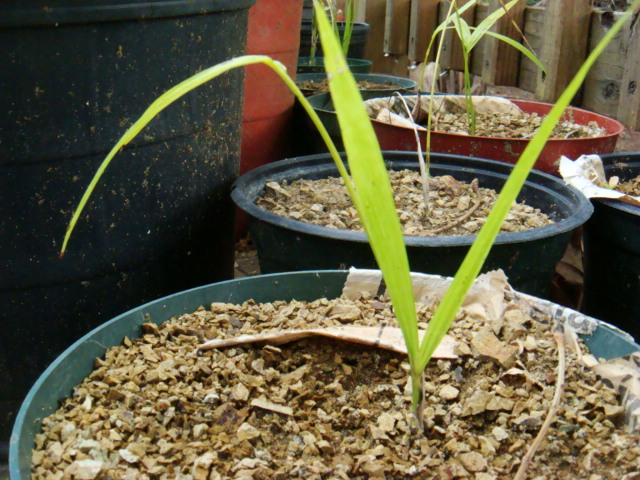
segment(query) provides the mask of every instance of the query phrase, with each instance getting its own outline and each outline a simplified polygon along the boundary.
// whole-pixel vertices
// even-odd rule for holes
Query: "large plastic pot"
[[[632,205],[617,201],[600,199],[593,199],[594,215],[584,226],[584,295],[583,308],[588,314],[624,328],[637,340],[640,336],[640,208]],[[607,178],[616,175],[623,181],[632,179],[640,175],[640,152],[608,154],[602,156]]]
[[[375,269],[376,263],[364,233],[327,228],[290,219],[273,214],[257,206],[255,202],[262,194],[266,182],[271,181],[324,178],[339,175],[328,153],[281,161],[254,170],[240,177],[236,183],[232,195],[233,201],[248,214],[250,235],[256,245],[261,271],[265,273],[354,267]],[[580,193],[553,176],[533,171],[518,198],[548,214],[557,222],[552,225],[524,232],[500,234],[484,266],[484,271],[502,268],[516,289],[542,297],[547,297],[556,264],[564,254],[571,231],[585,222],[592,213],[592,206]],[[411,268],[415,271],[447,275],[455,274],[475,235],[432,237],[405,236]],[[511,171],[511,165],[487,160],[453,155],[433,154],[430,174],[434,176],[448,174],[459,180],[470,181],[477,177],[481,186],[499,190]],[[384,157],[390,168],[397,170],[408,169],[419,170],[415,154],[404,152],[385,152]]]
[[[114,161],[104,176],[77,227],[64,259],[57,256],[72,212],[103,158],[130,124],[164,91],[200,70],[245,52],[248,9],[254,0],[186,0],[143,2],[130,1],[64,0],[34,3],[9,0],[0,5],[0,89],[7,94],[0,95],[0,269],[0,304],[0,438],[5,454],[10,428],[22,398],[42,370],[74,340],[117,313],[163,295],[233,276],[233,229],[235,209],[228,193],[238,174],[243,75],[240,69],[197,89],[166,109]]]
[[[354,22],[353,27],[352,34],[347,55],[350,58],[354,58],[363,59],[370,30],[370,24],[362,22]],[[311,47],[312,24],[311,20],[303,20],[301,26],[299,55],[305,57],[310,55]],[[338,27],[340,39],[343,39],[345,25],[343,22],[339,22]],[[323,56],[321,44],[318,44],[316,54],[319,56]]]
[[[229,302],[236,303],[251,299],[257,302],[272,302],[278,300],[289,300],[310,301],[320,298],[334,298],[340,295],[348,272],[340,271],[316,271],[248,277],[193,289],[143,305],[119,316],[100,326],[73,344],[46,369],[32,388],[22,405],[13,430],[9,463],[11,480],[30,480],[31,453],[36,435],[41,429],[42,419],[57,409],[59,399],[67,396],[94,368],[94,358],[103,356],[106,349],[121,344],[123,337],[136,338],[142,334],[140,325],[149,321],[159,324],[174,316],[194,311],[199,307],[214,302]],[[592,354],[599,358],[612,358],[632,353],[640,348],[622,334],[604,325],[600,325],[593,334],[583,338]],[[569,309],[558,308],[558,314],[571,313]]]
[[[571,139],[552,139],[548,141],[535,164],[536,169],[553,174],[558,174],[558,161],[562,155],[575,159],[584,154],[603,154],[613,152],[619,135],[625,128],[620,122],[602,115],[569,106],[563,118],[585,125],[592,122],[605,129],[607,133],[599,137]],[[431,151],[445,153],[473,156],[511,163],[516,162],[528,143],[528,139],[508,139],[437,132],[431,132]],[[382,150],[400,150],[416,151],[415,133],[412,128],[387,124],[376,120],[371,120]],[[554,105],[533,101],[511,100],[525,112],[546,115]],[[426,133],[421,131],[420,136],[423,150],[426,142]]]
[[[294,101],[294,95],[278,75],[265,65],[253,65],[246,67],[245,90],[243,114],[240,170],[241,174],[263,164],[289,157],[291,145],[290,140]],[[283,2],[279,0],[259,0],[249,11],[247,54],[266,55],[282,63],[290,74],[295,75],[297,63],[300,38],[300,25],[302,10],[302,0]],[[236,235],[241,236],[246,230],[246,220],[240,213],[236,220]]]

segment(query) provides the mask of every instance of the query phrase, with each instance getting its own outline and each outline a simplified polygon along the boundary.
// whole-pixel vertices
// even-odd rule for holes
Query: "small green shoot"
[[[461,15],[477,1],[472,0],[458,9],[456,1],[451,2],[449,13],[446,18],[434,31],[425,56],[425,65],[436,37],[447,30],[455,31],[460,41],[462,47],[464,74],[464,86],[466,101],[466,109],[470,135],[476,135],[476,114],[472,96],[472,91],[470,69],[470,56],[473,49],[485,35],[491,36],[508,44],[519,51],[533,62],[537,66],[544,71],[546,70],[533,51],[523,45],[508,37],[490,30],[497,21],[520,0],[513,0],[490,14],[476,27],[470,27]],[[440,49],[442,46],[443,36],[441,36]],[[452,14],[451,8],[455,10]]]
[[[417,318],[407,255],[388,176],[378,142],[355,81],[347,66],[341,47],[319,0],[314,1],[332,99],[335,106],[347,154],[351,176],[347,171],[327,133],[313,109],[279,62],[263,56],[245,56],[229,60],[197,74],[169,90],[155,101],[121,138],[103,162],[86,191],[70,223],[62,250],[63,254],[71,233],[100,177],[116,153],[135,137],[158,112],[187,92],[233,68],[259,63],[269,66],[278,74],[294,93],[312,119],[326,143],[350,194],[361,220],[379,266],[383,274],[408,351],[412,384],[412,409],[422,427],[423,375],[425,367],[453,321],[473,281],[480,271],[504,219],[550,135],[596,59],[630,16],[632,11],[640,5],[640,0],[636,0],[631,8],[617,20],[592,52],[542,123],[537,133],[529,143],[505,184],[491,212],[429,324],[422,343],[419,343]]]
[[[336,0],[324,0],[325,10],[328,13],[334,35],[341,41],[342,52],[346,57],[350,46],[354,25],[354,21],[358,6],[358,0],[347,0],[345,7],[344,18],[344,30],[342,38],[340,40],[339,23],[338,17],[340,12],[337,6]],[[317,43],[319,39],[319,35],[317,23],[317,17],[315,11],[312,17],[312,25],[310,57],[310,65],[316,65]]]

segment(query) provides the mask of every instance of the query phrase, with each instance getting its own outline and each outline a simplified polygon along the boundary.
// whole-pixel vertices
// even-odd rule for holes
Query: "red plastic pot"
[[[544,172],[558,175],[558,161],[562,155],[575,159],[584,154],[604,154],[613,152],[619,135],[625,129],[621,123],[608,117],[581,109],[569,107],[562,118],[569,119],[580,124],[587,124],[592,121],[607,131],[606,135],[589,138],[567,139],[552,139],[548,141],[535,164],[535,168]],[[512,163],[516,162],[528,143],[528,139],[509,139],[463,135],[450,133],[431,132],[431,150],[437,152],[479,157]],[[373,124],[382,150],[391,150],[412,151],[416,149],[415,133],[411,128],[392,125],[373,120]],[[525,112],[546,115],[554,105],[533,101],[511,100]],[[421,147],[425,148],[426,134],[421,132]]]
[[[244,173],[258,166],[288,157],[289,137],[288,133],[291,125],[294,96],[280,78],[270,68],[263,65],[253,65],[246,68],[241,149],[240,174]],[[303,0],[258,0],[249,11],[247,54],[258,54],[267,55],[284,64],[291,76],[295,76],[300,40],[301,21]],[[246,220],[241,213],[236,220],[236,234],[240,235],[246,231]]]

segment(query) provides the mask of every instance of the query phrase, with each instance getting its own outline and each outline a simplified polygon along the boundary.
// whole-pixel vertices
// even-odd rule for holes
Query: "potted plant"
[[[434,30],[426,55],[427,59],[438,34],[448,30],[453,30],[461,42],[464,64],[464,98],[437,98],[438,106],[434,107],[433,89],[435,85],[435,77],[432,82],[432,91],[427,100],[419,97],[405,100],[412,102],[412,111],[410,115],[401,107],[394,107],[396,98],[369,100],[369,111],[374,119],[374,127],[382,148],[389,150],[415,150],[414,126],[418,124],[422,146],[428,151],[468,155],[515,163],[529,142],[534,130],[520,127],[527,124],[540,125],[539,118],[548,114],[553,105],[540,102],[499,99],[501,104],[496,104],[496,99],[471,95],[471,76],[469,70],[469,58],[472,50],[484,36],[489,35],[514,47],[544,71],[544,68],[531,49],[507,37],[490,30],[491,26],[517,2],[512,1],[493,12],[476,27],[470,27],[461,14],[476,1],[472,0],[458,9],[456,3],[452,2],[446,20]],[[624,128],[622,124],[610,118],[581,109],[570,107],[565,111],[561,122],[567,126],[547,142],[534,168],[557,175],[559,158],[563,155],[574,158],[587,153],[611,153],[614,149],[617,138]],[[483,120],[482,128],[476,132],[476,118]],[[435,58],[437,65],[442,47],[442,38]],[[409,122],[403,119],[398,120],[394,113],[408,118]]]
[[[205,364],[200,364],[198,371],[202,371],[203,375],[214,380],[214,383],[228,382],[234,390],[221,392],[224,396],[209,396],[205,403],[222,401],[212,418],[204,409],[200,409],[194,400],[199,401],[200,397],[185,396],[183,390],[155,406],[163,410],[163,415],[154,410],[139,394],[143,392],[134,386],[136,380],[147,386],[159,382],[165,385],[161,389],[174,386],[173,379],[186,374],[183,359],[190,363],[199,363],[193,348],[196,347],[203,352],[205,345],[199,345],[198,336],[207,334],[200,330],[202,324],[196,329],[185,329],[180,324],[170,324],[166,334],[188,342],[177,349],[178,357],[172,360],[165,356],[161,348],[156,352],[151,345],[156,345],[155,339],[158,333],[153,325],[147,324],[147,336],[137,344],[148,361],[160,364],[153,368],[158,376],[154,379],[140,376],[135,369],[147,369],[135,361],[129,364],[125,352],[124,377],[111,377],[115,373],[99,369],[92,379],[97,380],[102,393],[109,389],[109,395],[98,395],[97,391],[88,392],[80,385],[76,397],[82,398],[82,403],[70,407],[74,412],[90,412],[87,426],[97,426],[98,420],[92,420],[92,414],[109,420],[109,431],[104,433],[114,437],[109,441],[120,444],[120,440],[115,435],[120,435],[117,429],[121,427],[134,435],[133,446],[128,435],[126,441],[129,442],[115,454],[94,443],[77,444],[74,455],[83,454],[79,465],[75,458],[72,465],[63,471],[78,476],[96,478],[105,463],[104,451],[109,459],[123,466],[122,474],[136,475],[135,471],[129,471],[133,464],[143,464],[145,469],[161,472],[167,472],[164,466],[170,458],[179,453],[180,458],[187,454],[192,461],[172,467],[171,471],[166,473],[178,475],[189,474],[198,478],[206,478],[217,473],[217,465],[232,473],[244,476],[258,474],[269,475],[269,469],[262,469],[266,462],[268,467],[273,455],[260,450],[243,450],[233,455],[238,461],[229,463],[229,446],[233,443],[227,432],[237,433],[239,442],[256,438],[255,418],[248,418],[249,412],[241,405],[248,400],[250,393],[247,387],[238,383],[246,382],[251,388],[259,388],[261,376],[242,377],[239,374],[235,376],[230,365],[226,373],[224,369],[219,370],[217,365],[212,365],[215,371]],[[536,155],[541,150],[544,137],[549,135],[555,121],[558,121],[564,104],[568,101],[577,89],[589,66],[598,54],[591,54],[580,74],[570,85],[559,101],[560,105],[546,118],[542,128],[523,155],[522,161],[514,169],[476,241],[472,246],[457,275],[445,289],[438,306],[424,333],[424,340],[420,341],[418,320],[411,279],[400,227],[391,196],[386,170],[380,153],[375,147],[375,139],[363,109],[359,108],[358,95],[345,63],[338,53],[336,41],[332,38],[327,18],[320,17],[321,34],[329,55],[336,55],[336,63],[328,62],[328,68],[333,76],[332,90],[340,119],[345,130],[354,129],[354,136],[345,135],[352,177],[348,177],[335,148],[330,148],[340,171],[345,174],[345,179],[357,207],[379,263],[383,270],[386,287],[393,304],[393,311],[401,332],[408,356],[408,363],[405,363],[411,382],[402,382],[407,388],[414,420],[410,415],[402,418],[403,430],[408,435],[407,442],[396,443],[402,450],[411,450],[416,445],[416,459],[424,458],[429,451],[428,440],[418,441],[419,444],[412,444],[409,425],[415,423],[418,432],[424,428],[442,427],[435,423],[428,422],[440,414],[434,412],[433,417],[425,407],[425,389],[432,387],[424,379],[424,369],[442,341],[459,308],[464,303],[466,294],[478,272],[506,214],[534,161]],[[293,82],[284,74],[284,70],[268,58],[241,57],[203,71],[162,96],[149,108],[143,119],[135,124],[125,135],[104,162],[105,167],[117,151],[135,136],[146,122],[155,114],[190,89],[232,68],[260,61],[273,66],[282,76],[283,79],[295,88]],[[566,356],[564,354],[565,337],[559,329],[565,324],[562,321],[551,337],[548,336],[544,343],[553,345],[552,337],[557,342],[558,366],[557,375],[547,375],[547,384],[549,379],[555,383],[555,393],[544,422],[532,446],[527,451],[515,478],[522,478],[557,409],[560,406]],[[142,406],[148,416],[164,421],[164,425],[154,422],[153,438],[159,438],[158,444],[153,447],[161,450],[161,462],[145,456],[146,446],[152,446],[137,434],[135,429],[140,426],[137,417],[132,417],[131,410]],[[226,439],[220,438],[220,450],[214,452],[214,446],[207,447],[204,457],[193,456],[196,452],[188,449],[198,448],[190,439],[195,438],[195,444],[202,433],[207,431],[208,424],[196,428],[195,424],[188,425],[181,420],[176,424],[170,424],[177,414],[188,413],[189,421],[205,423],[210,420],[214,423],[211,426],[217,432],[221,432]],[[305,371],[304,364],[302,370],[297,369],[282,373],[290,380],[288,390],[296,395],[297,401],[303,401],[305,411],[316,408],[313,411],[325,418],[317,408],[317,403],[310,398],[304,384],[295,383]],[[358,434],[365,433],[361,426],[363,418],[367,418],[372,413],[365,408],[349,410],[349,405],[337,411],[345,420],[353,422],[350,425],[360,430],[355,431],[357,435],[346,438],[346,446],[351,447],[353,442],[358,443]],[[305,446],[313,445],[311,452],[333,446],[329,442],[321,444],[316,436],[310,437],[304,425],[289,424],[294,437],[291,440]],[[374,474],[380,476],[386,469],[381,469],[375,461],[377,457],[387,455],[387,451],[364,449],[365,456],[354,459],[367,475]],[[293,413],[286,406],[263,398],[252,399],[251,406],[267,411],[265,416],[273,419],[273,414],[289,416]],[[29,438],[21,438],[24,422],[20,421],[20,427],[16,430],[11,459],[12,476],[14,468],[16,477],[30,474],[27,471],[19,471],[20,459],[17,452],[17,444],[28,444]],[[238,364],[238,361],[250,365],[259,373],[266,365],[257,358],[239,358],[237,348],[222,354],[225,364]],[[66,458],[64,447],[61,452],[54,440],[52,444],[47,444],[47,450],[35,455],[35,462],[41,465],[44,460],[45,470],[54,459],[48,456],[62,454],[58,456]],[[120,413],[112,418],[104,409],[93,410],[94,398],[111,399],[122,403]],[[323,466],[315,462],[308,462],[308,456],[293,465],[296,474],[307,475],[321,473],[319,469]],[[229,316],[226,305],[215,305],[215,309],[224,316],[218,319],[225,330],[229,327],[237,329],[245,323]],[[465,464],[470,471],[480,472],[486,468],[482,464],[482,454],[464,455],[459,461]],[[353,469],[341,467],[345,462],[350,463],[346,453],[336,457],[331,471],[326,471],[327,474],[346,474]],[[108,332],[110,328],[100,329],[97,337],[89,337],[77,346],[82,348],[104,341],[111,341],[99,336]],[[525,430],[534,424],[536,427],[544,414],[518,419]],[[73,432],[79,433],[77,427],[58,424],[56,418],[48,421],[58,425],[60,435],[73,435]],[[379,430],[384,434],[397,420],[381,415]],[[545,302],[535,305],[530,311],[540,310],[544,316],[558,308]],[[168,438],[175,440],[188,433],[189,448],[176,447]],[[429,465],[423,464],[414,467],[407,465],[407,474],[428,471]],[[616,459],[616,467],[621,467],[624,474],[636,466],[625,462],[622,459]],[[443,474],[451,474],[453,468],[460,474],[461,465],[443,465]],[[622,24],[618,21],[600,46],[600,50]],[[618,436],[631,450],[636,437]],[[363,364],[361,371],[374,372],[376,364],[370,362]],[[478,344],[482,355],[497,355],[495,348],[492,354],[485,350],[486,343]],[[378,324],[377,331],[380,332],[373,338],[374,343],[379,343],[384,329]],[[512,370],[509,375],[517,374],[520,380],[527,381],[526,371],[520,370],[523,374],[518,374]],[[533,403],[540,405],[549,403],[545,394]],[[313,388],[319,388],[320,392],[325,392],[321,382],[312,381]],[[205,311],[195,312],[192,316],[194,319],[207,315]],[[380,278],[368,283],[373,284],[375,291],[379,290]],[[285,467],[290,466],[295,457],[285,457]],[[439,366],[453,376],[461,372],[451,372],[447,365]],[[305,351],[301,352],[300,359],[314,358]],[[335,370],[331,372],[323,371],[324,379],[335,375]],[[347,363],[341,368],[346,373],[354,369]],[[293,278],[293,284],[301,286],[302,284],[300,277]],[[154,308],[164,309],[162,301],[153,304]],[[570,311],[565,316],[580,323]],[[490,329],[483,334],[485,340],[490,340]],[[510,359],[502,357],[495,359],[502,364]],[[336,383],[326,388],[345,389]],[[225,301],[235,298],[227,295],[218,298]],[[455,392],[449,389],[448,398],[453,400]],[[323,427],[327,433],[332,429],[328,422]],[[470,453],[461,446],[462,450],[457,449],[458,454]],[[525,397],[533,398],[533,394],[523,390]],[[518,446],[519,449],[527,445],[523,439]],[[304,104],[304,99],[300,92],[295,93]],[[372,304],[373,309],[384,308],[376,303]],[[529,348],[535,348],[531,341],[526,341]],[[109,357],[120,357],[120,350]],[[499,297],[504,297],[505,291],[499,290]],[[197,299],[199,303],[208,301],[201,297]],[[340,314],[343,318],[347,313],[343,308]],[[280,349],[270,347],[268,350],[276,352]],[[109,388],[115,382],[120,388]],[[292,475],[285,472],[280,473],[288,478]],[[308,424],[315,424],[315,419],[309,419]],[[518,301],[519,296],[515,294],[511,298]],[[355,286],[356,293],[361,291],[361,287]],[[135,343],[125,339],[125,345]],[[341,362],[334,356],[333,359],[338,365]],[[536,378],[530,378],[534,388]],[[46,443],[47,439],[41,436],[39,439]],[[352,348],[351,354],[360,354]],[[291,444],[291,448],[297,450],[296,444]],[[570,343],[574,347],[579,344],[573,341]],[[513,354],[520,351],[514,346]],[[216,469],[212,469],[212,465],[216,460]],[[632,345],[625,352],[636,348]],[[67,365],[61,358],[60,365]],[[199,290],[192,291],[197,297]],[[22,459],[23,466],[29,461]],[[322,318],[328,313],[325,308]],[[313,110],[307,106],[310,113],[313,114]],[[278,284],[278,278],[271,279]],[[272,372],[265,372],[267,378]],[[181,304],[191,303],[180,300]],[[322,134],[328,139],[326,131]],[[74,221],[77,221],[78,215],[74,216]],[[113,322],[111,326],[115,326],[118,322]],[[330,396],[338,398],[340,394]],[[287,289],[292,284],[287,282]],[[128,396],[127,392],[136,393]],[[25,404],[25,411],[30,408]],[[452,410],[451,415],[458,415]],[[250,452],[249,457],[243,452]],[[347,105],[354,108],[343,108]],[[230,402],[239,402],[231,405]],[[254,304],[247,305],[250,308]]]
[[[65,230],[70,210],[103,153],[109,149],[116,135],[163,90],[207,65],[244,53],[248,9],[254,0],[143,2],[120,0],[40,3],[2,2],[0,9],[0,52],[5,61],[0,76],[2,115],[0,122],[0,188],[3,200],[0,204],[0,263],[3,268],[0,293],[4,307],[0,316],[0,457],[6,456],[11,426],[21,400],[44,367],[79,336],[122,311],[149,300],[196,285],[233,277],[234,240],[229,228],[233,223],[234,207],[227,194],[238,174],[243,74],[239,71],[188,96],[184,103],[166,111],[108,173],[110,187],[97,191],[85,214],[94,220],[79,228],[71,251],[60,260],[58,236]],[[24,354],[28,344],[40,346],[26,358]],[[203,218],[216,218],[217,225],[198,221]],[[217,175],[209,175],[214,156]]]

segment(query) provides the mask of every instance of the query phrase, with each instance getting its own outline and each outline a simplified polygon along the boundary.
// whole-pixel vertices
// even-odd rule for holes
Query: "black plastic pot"
[[[640,208],[623,202],[593,198],[594,214],[584,227],[584,293],[583,310],[589,314],[625,329],[636,339],[640,338]],[[640,152],[601,155],[607,178],[616,175],[623,181],[632,179],[640,175]]]
[[[200,70],[245,52],[248,10],[255,0],[97,1],[64,0],[34,3],[9,0],[0,5],[0,90],[0,205],[0,386],[0,440],[6,454],[10,428],[22,398],[42,370],[75,339],[117,313],[163,295],[233,276],[233,205],[228,195],[238,174],[243,76],[240,69],[194,91],[165,110],[112,162],[77,227],[64,259],[57,256],[72,212],[104,156],[135,119],[164,91]]]
[[[232,197],[236,204],[248,214],[250,235],[257,247],[260,268],[263,273],[356,267],[375,268],[376,263],[364,233],[322,227],[282,217],[259,208],[255,203],[262,193],[266,182],[272,180],[318,179],[338,175],[337,170],[329,155],[314,155],[297,159],[284,160],[260,167],[240,177],[235,184]],[[518,199],[551,215],[556,224],[524,232],[500,234],[484,265],[484,271],[502,268],[515,288],[540,297],[547,297],[555,267],[566,249],[571,231],[585,222],[592,213],[592,206],[580,193],[556,178],[533,170]],[[454,275],[475,236],[420,237],[416,236],[405,236],[411,269],[415,271],[444,275]],[[431,174],[435,176],[448,174],[459,180],[468,181],[478,178],[481,186],[499,190],[513,167],[503,163],[469,157],[440,154],[432,154]],[[393,170],[418,169],[416,154],[408,152],[384,152],[384,158]]]
[[[9,467],[11,480],[30,480],[31,453],[36,435],[41,429],[42,419],[56,410],[60,399],[69,395],[74,387],[80,383],[94,368],[94,358],[104,356],[105,349],[121,344],[123,337],[136,338],[142,334],[140,324],[150,321],[159,324],[174,316],[194,311],[197,307],[217,302],[242,302],[251,298],[258,302],[270,302],[278,300],[312,300],[323,297],[334,298],[340,295],[348,272],[340,271],[315,271],[250,277],[197,288],[164,298],[139,307],[117,317],[95,329],[76,342],[55,360],[39,378],[24,401],[17,418],[12,435]],[[640,348],[622,334],[601,324],[592,335],[584,337],[585,344],[596,357],[610,358],[628,354]]]
[[[347,55],[350,58],[356,58],[363,59],[370,29],[370,24],[362,22],[355,22],[353,26],[352,34]],[[301,26],[301,31],[299,55],[305,57],[310,56],[312,32],[312,22],[309,20],[303,20]],[[345,24],[339,22],[338,27],[340,38],[343,39]],[[316,55],[323,56],[321,45],[318,44],[317,48]]]

